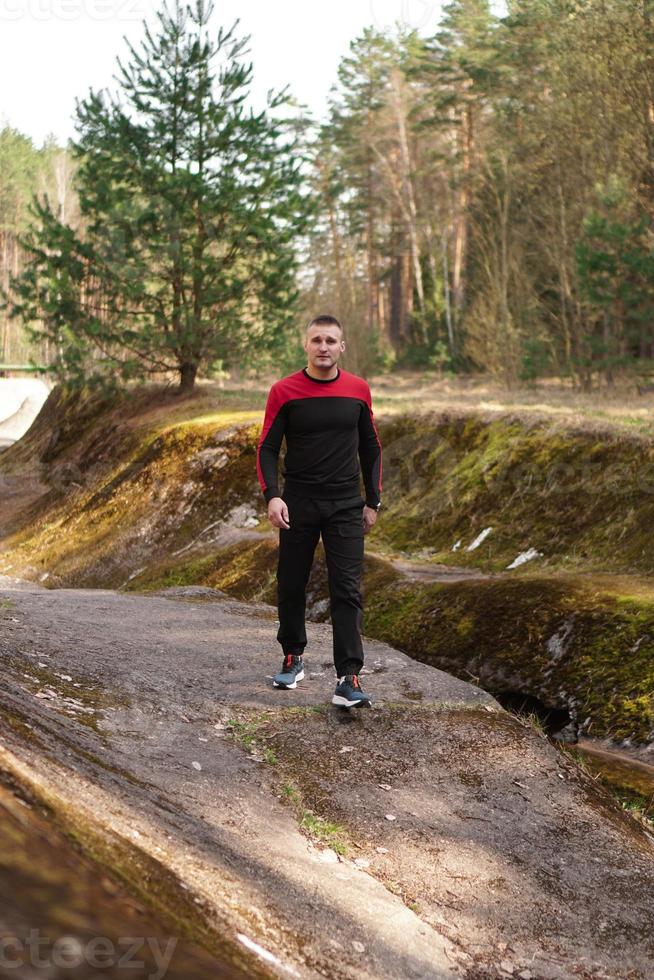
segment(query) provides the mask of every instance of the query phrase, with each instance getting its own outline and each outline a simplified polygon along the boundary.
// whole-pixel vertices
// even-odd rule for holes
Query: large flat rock
[[[196,898],[205,920],[224,935],[246,937],[270,957],[262,961],[277,975],[344,977],[644,977],[654,974],[654,952],[650,927],[654,911],[654,849],[648,836],[585,774],[538,733],[505,713],[489,694],[366,637],[366,687],[376,700],[372,709],[350,714],[329,704],[334,682],[329,624],[308,624],[307,677],[294,691],[273,690],[270,678],[280,665],[273,608],[184,592],[152,597],[106,590],[46,589],[5,579],[0,585],[0,656],[3,666],[0,763],[91,823],[136,844],[177,876]],[[348,844],[344,856],[302,831],[292,798],[318,821],[334,820],[342,827]]]

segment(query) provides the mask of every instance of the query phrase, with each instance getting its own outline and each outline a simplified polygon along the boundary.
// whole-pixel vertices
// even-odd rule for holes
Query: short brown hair
[[[341,323],[335,316],[328,314],[322,314],[309,321],[305,329],[305,334],[311,326],[316,324],[321,325],[327,325],[332,324],[337,326],[343,331]]]

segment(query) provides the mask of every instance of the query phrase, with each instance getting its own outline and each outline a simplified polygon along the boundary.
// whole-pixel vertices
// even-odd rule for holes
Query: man
[[[373,416],[369,384],[364,379],[339,368],[338,361],[345,348],[341,324],[334,316],[322,315],[311,320],[305,331],[304,346],[308,366],[274,383],[268,395],[263,426],[257,450],[257,475],[267,503],[270,523],[280,529],[277,573],[279,626],[277,637],[285,655],[282,668],[272,681],[275,688],[293,689],[304,676],[306,586],[311,569],[316,545],[321,533],[328,571],[334,663],[338,682],[331,703],[347,708],[371,704],[371,697],[362,690],[359,676],[364,660],[361,637],[362,615],[361,579],[363,570],[364,536],[375,524],[381,493],[381,445]],[[283,436],[286,440],[283,493],[278,488],[278,459]],[[365,501],[359,491],[359,475],[363,475]]]

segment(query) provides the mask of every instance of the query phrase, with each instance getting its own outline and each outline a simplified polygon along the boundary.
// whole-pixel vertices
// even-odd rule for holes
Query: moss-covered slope
[[[650,530],[654,524],[654,445],[650,439],[616,432],[574,428],[553,420],[511,416],[447,414],[396,418],[382,426],[384,513],[375,534],[376,545],[408,553],[420,552],[436,561],[500,571],[531,547],[541,554],[532,563],[540,569],[592,570],[654,573],[654,557]],[[487,527],[491,529],[477,548],[466,550]]]
[[[530,694],[548,707],[565,709],[584,732],[644,742],[654,737],[654,585],[649,532],[654,514],[654,453],[650,442],[636,436],[567,427],[547,419],[446,414],[379,419],[383,448],[384,509],[368,541],[368,550],[478,569],[485,575],[468,581],[424,583],[406,580],[389,562],[367,558],[365,631],[467,680],[473,679],[496,694],[513,691]],[[276,540],[267,523],[256,476],[255,453],[262,411],[246,399],[201,389],[189,399],[153,388],[136,390],[112,400],[55,389],[27,436],[0,457],[0,470],[6,474],[37,473],[50,487],[19,514],[5,537],[0,570],[58,585],[96,586],[151,590],[180,585],[210,585],[243,599],[275,601]],[[309,615],[325,620],[329,613],[326,577],[320,548],[309,585]],[[530,547],[538,553],[533,560],[508,571],[506,566]],[[488,527],[482,545],[466,549]]]
[[[550,708],[565,707],[579,730],[592,734],[608,735],[617,740],[654,741],[654,598],[632,597],[608,591],[590,578],[584,580],[570,576],[524,576],[516,580],[502,579],[422,585],[404,584],[386,592],[376,590],[368,594],[365,628],[374,636],[384,639],[420,660],[477,683],[494,694],[527,692]]]
[[[50,485],[47,490],[20,513],[6,535],[0,569],[33,578],[47,576],[47,585],[118,586],[137,570],[185,548],[230,514],[233,508],[260,504],[255,468],[256,425],[253,413],[208,405],[203,392],[193,399],[181,400],[172,393],[151,390],[106,400],[88,393],[72,395],[55,389],[31,430],[0,459],[3,471],[15,479],[22,474],[36,474]]]

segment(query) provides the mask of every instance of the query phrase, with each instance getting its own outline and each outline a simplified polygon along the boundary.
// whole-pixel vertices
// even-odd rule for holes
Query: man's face
[[[329,368],[337,362],[345,347],[340,328],[334,324],[314,324],[307,330],[304,342],[304,349],[307,354],[310,365],[319,368]]]

